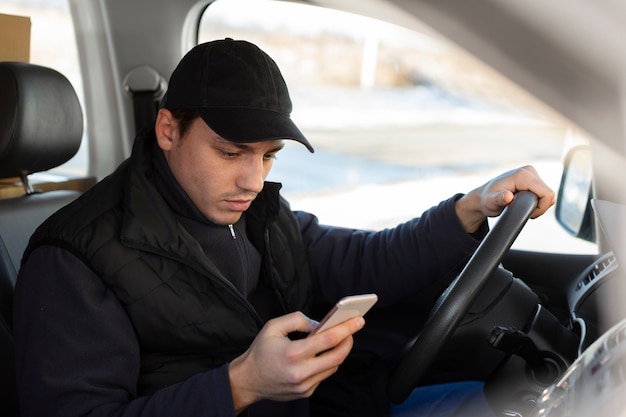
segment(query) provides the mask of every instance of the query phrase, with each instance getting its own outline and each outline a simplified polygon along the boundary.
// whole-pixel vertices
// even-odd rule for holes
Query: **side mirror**
[[[591,242],[595,241],[595,225],[591,206],[592,192],[592,165],[589,145],[573,147],[566,155],[556,205],[556,218],[563,228],[572,235]]]

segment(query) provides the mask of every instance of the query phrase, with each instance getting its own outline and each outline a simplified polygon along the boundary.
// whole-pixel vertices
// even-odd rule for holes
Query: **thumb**
[[[310,333],[318,324],[318,322],[309,318],[301,312],[294,312],[268,321],[266,325],[272,331],[279,332],[284,336],[297,331],[297,332]]]
[[[504,190],[501,194],[501,198],[504,206],[509,205],[514,199],[514,194],[512,191],[508,190]]]
[[[485,202],[483,208],[483,214],[488,217],[499,216],[502,212],[506,206],[512,202],[514,198],[514,194],[509,190],[505,190],[490,194],[488,198]]]

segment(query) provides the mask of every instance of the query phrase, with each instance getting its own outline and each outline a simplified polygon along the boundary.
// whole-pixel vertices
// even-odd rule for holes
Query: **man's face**
[[[248,208],[262,188],[272,166],[276,154],[284,145],[282,140],[277,140],[243,144],[231,142],[220,137],[200,118],[195,119],[184,137],[180,137],[177,127],[171,129],[159,123],[172,126],[176,124],[169,111],[162,109],[157,120],[157,139],[172,172],[180,185],[203,214],[213,223],[224,225],[235,223]]]

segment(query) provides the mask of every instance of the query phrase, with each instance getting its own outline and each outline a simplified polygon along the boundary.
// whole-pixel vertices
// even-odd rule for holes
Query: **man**
[[[353,349],[353,335],[365,326],[363,318],[354,318],[318,334],[304,337],[318,325],[311,317],[316,306],[332,304],[343,295],[377,292],[381,307],[416,299],[421,289],[454,271],[477,246],[486,229],[486,217],[498,215],[519,190],[531,190],[540,197],[532,217],[540,216],[554,203],[554,195],[531,166],[514,170],[465,195],[455,196],[397,228],[376,233],[323,226],[311,214],[291,211],[279,194],[280,184],[264,182],[285,139],[295,140],[314,150],[290,118],[291,104],[285,82],[272,58],[250,43],[227,39],[196,46],[182,60],[173,74],[154,127],[138,134],[131,156],[118,169],[73,203],[53,215],[34,233],[25,254],[15,293],[15,332],[19,397],[22,416],[232,416],[236,415],[309,416],[309,397],[337,371]]]

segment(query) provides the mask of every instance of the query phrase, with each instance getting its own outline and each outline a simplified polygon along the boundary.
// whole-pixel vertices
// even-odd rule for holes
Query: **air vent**
[[[589,271],[577,284],[575,288],[576,291],[580,291],[594,282],[605,271],[615,263],[616,259],[614,255],[611,253],[604,256],[606,257],[601,258],[599,262],[589,270]]]
[[[577,313],[581,305],[588,296],[594,292],[596,288],[606,280],[615,275],[613,272],[619,268],[619,263],[612,252],[608,252],[601,257],[578,277],[572,284],[568,292],[568,301],[573,313]]]

